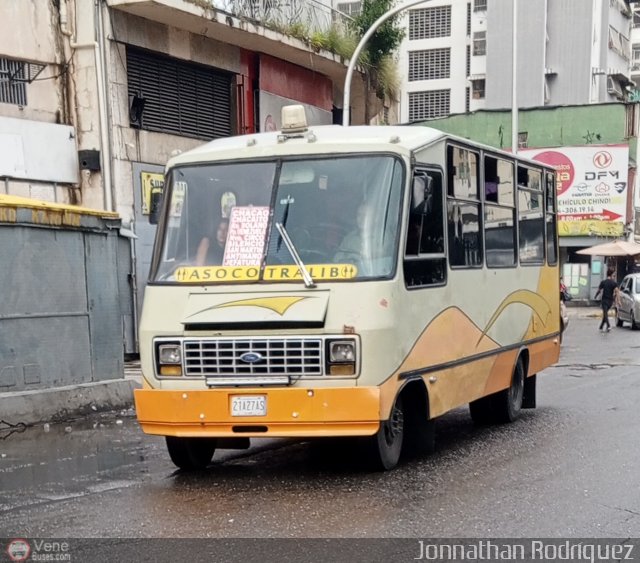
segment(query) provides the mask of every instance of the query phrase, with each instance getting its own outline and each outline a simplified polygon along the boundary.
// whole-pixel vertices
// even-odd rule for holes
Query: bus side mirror
[[[412,194],[412,213],[425,215],[430,213],[433,203],[433,181],[432,177],[425,173],[418,173],[413,177]]]
[[[150,202],[149,223],[155,226],[158,222],[161,208],[163,192],[163,188],[154,188],[151,192],[150,197]]]

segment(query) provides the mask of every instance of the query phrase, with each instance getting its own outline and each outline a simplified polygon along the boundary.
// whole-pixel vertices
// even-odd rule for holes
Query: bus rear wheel
[[[367,439],[366,445],[367,449],[367,466],[374,470],[388,470],[392,469],[397,465],[401,455],[405,429],[404,418],[404,411],[401,397],[398,397],[392,409],[389,419],[385,421],[381,421],[379,430],[376,434]]]
[[[167,448],[172,462],[179,468],[183,470],[194,470],[205,469],[210,463],[213,457],[216,447],[216,440],[212,438],[184,438],[167,436],[166,439]]]
[[[524,391],[525,375],[524,361],[520,357],[515,365],[510,387],[499,392],[477,400],[470,403],[470,412],[472,420],[477,424],[503,423],[512,422],[516,420],[520,414],[522,408]]]

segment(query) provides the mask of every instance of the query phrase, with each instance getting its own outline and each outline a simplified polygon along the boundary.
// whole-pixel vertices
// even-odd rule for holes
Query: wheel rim
[[[390,419],[384,424],[384,438],[387,445],[391,446],[402,436],[404,423],[404,416],[402,410],[394,406]]]

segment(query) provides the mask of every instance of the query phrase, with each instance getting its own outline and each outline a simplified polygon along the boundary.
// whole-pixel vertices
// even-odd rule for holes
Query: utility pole
[[[512,34],[512,154],[518,154],[518,116],[517,93],[517,8],[518,0],[512,0],[513,9]]]

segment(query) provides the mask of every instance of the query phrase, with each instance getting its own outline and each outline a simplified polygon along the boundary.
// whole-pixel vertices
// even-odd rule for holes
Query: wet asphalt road
[[[597,320],[573,318],[567,331],[560,363],[538,376],[538,409],[526,411],[514,425],[474,428],[466,409],[460,409],[437,420],[437,453],[429,457],[404,461],[396,470],[386,473],[363,473],[356,464],[329,457],[306,442],[260,441],[252,450],[217,452],[209,470],[191,474],[176,472],[166,453],[163,439],[142,434],[131,412],[104,414],[61,424],[0,433],[0,537],[203,537],[561,537],[640,537],[640,407],[640,332],[617,328],[605,336],[596,331]]]

